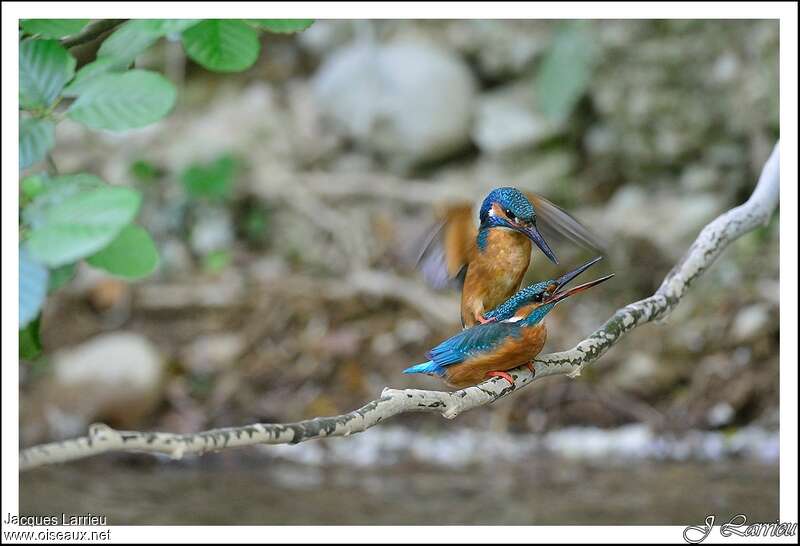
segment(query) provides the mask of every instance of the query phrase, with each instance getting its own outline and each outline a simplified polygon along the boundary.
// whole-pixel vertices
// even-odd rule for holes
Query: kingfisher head
[[[522,317],[513,318],[517,311],[526,306],[531,306],[531,310],[525,320],[534,324],[540,320],[559,302],[568,297],[608,280],[613,274],[583,284],[568,290],[563,290],[567,284],[603,258],[599,256],[557,278],[536,283],[522,289],[502,304],[484,315],[485,319],[492,321],[517,320]]]
[[[536,225],[536,215],[534,207],[526,195],[514,187],[503,187],[492,190],[483,201],[480,211],[480,218],[479,247],[485,239],[488,229],[497,228],[510,229],[522,233],[534,242],[553,263],[558,263],[555,255],[539,231]]]

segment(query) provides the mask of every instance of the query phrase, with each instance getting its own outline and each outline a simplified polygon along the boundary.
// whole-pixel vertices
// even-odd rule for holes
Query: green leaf
[[[20,22],[21,27],[26,33],[40,36],[44,38],[52,38],[56,39],[76,34],[82,30],[88,23],[90,19],[25,19]]]
[[[136,178],[139,182],[148,183],[153,182],[159,175],[159,170],[157,166],[150,162],[142,159],[140,159],[133,162],[130,167],[130,171],[134,178]]]
[[[233,72],[245,70],[254,64],[258,57],[260,49],[260,45],[257,32],[241,20],[228,20],[210,19],[202,22],[184,31],[182,35],[182,41],[187,55],[197,63],[212,71],[225,72]]]
[[[147,276],[155,270],[159,262],[159,256],[155,244],[146,230],[136,224],[130,224],[124,228],[109,245],[87,259],[88,263],[93,266],[105,270],[113,275],[130,279],[137,279]]]
[[[139,19],[133,19],[122,24],[103,42],[98,51],[98,56],[111,57],[129,64],[141,53],[165,35],[163,20]]]
[[[23,328],[38,316],[46,298],[49,272],[42,264],[35,260],[25,248],[20,248],[19,253],[19,328]]]
[[[32,321],[23,329],[19,329],[19,359],[31,360],[39,356],[42,350],[39,331],[40,331],[40,317]]]
[[[107,73],[113,72],[117,73],[125,71],[130,63],[111,57],[98,57],[96,60],[83,66],[76,74],[74,78],[63,90],[62,95],[69,97],[73,97],[77,96],[87,88],[88,84],[92,82],[97,77]]]
[[[27,110],[44,109],[49,108],[58,97],[65,84],[73,77],[76,61],[57,40],[40,40],[28,39],[20,43],[19,56],[19,92],[20,106]]]
[[[232,156],[224,156],[209,164],[191,164],[181,175],[182,182],[188,194],[193,197],[200,198],[220,199],[229,195],[237,166],[236,162]]]
[[[39,211],[39,217],[26,242],[26,247],[34,258],[51,268],[64,265],[93,254],[109,244],[125,226],[131,222],[137,213],[142,198],[136,191],[126,188],[107,186],[79,191],[59,202],[55,202]]]
[[[98,51],[98,56],[109,56],[128,63],[132,62],[135,58],[162,37],[179,34],[186,29],[196,24],[200,20],[194,19],[136,19],[127,21],[115,30],[103,43]]]
[[[25,169],[38,162],[44,159],[49,150],[53,147],[55,136],[55,125],[50,121],[45,119],[29,118],[20,119],[19,130],[19,166],[20,170]]]
[[[52,293],[60,288],[74,277],[77,270],[76,263],[71,263],[50,270],[50,276],[48,286],[48,293]]]
[[[223,271],[229,264],[231,260],[231,256],[229,252],[225,250],[217,250],[211,252],[204,256],[203,261],[203,269],[208,273],[215,275]]]
[[[165,36],[169,37],[173,35],[178,35],[188,28],[189,28],[197,24],[202,20],[199,19],[161,19],[156,21],[156,28]]]
[[[46,220],[48,211],[53,207],[64,201],[68,198],[80,192],[98,188],[105,187],[106,183],[101,179],[93,175],[82,173],[80,174],[60,176],[51,178],[44,174],[36,175],[38,181],[27,182],[31,191],[35,193],[35,200],[23,209],[22,214],[23,223],[34,228],[41,226]]]
[[[569,116],[577,103],[586,91],[590,82],[593,57],[593,45],[587,21],[575,21],[566,22],[558,31],[536,74],[535,87],[538,109],[553,122],[561,122]]]
[[[130,64],[140,54],[164,36],[175,35],[196,24],[199,20],[193,19],[138,19],[129,21],[123,24],[105,40],[98,51],[98,56],[114,58],[125,63]]]
[[[34,174],[28,176],[21,180],[20,185],[22,193],[22,202],[30,202],[45,191],[45,183],[46,177],[41,174]]]
[[[66,113],[69,117],[92,128],[119,131],[143,127],[162,118],[173,108],[176,98],[176,91],[173,85],[165,78],[157,73],[143,70],[132,70],[121,74],[110,73],[99,76],[90,82]]]
[[[299,32],[308,28],[314,23],[314,19],[253,19],[252,21],[260,27],[274,33],[294,33]]]

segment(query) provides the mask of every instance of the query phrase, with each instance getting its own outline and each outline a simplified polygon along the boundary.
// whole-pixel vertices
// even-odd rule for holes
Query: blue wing
[[[448,339],[433,348],[427,355],[439,368],[463,362],[471,357],[490,352],[511,336],[519,336],[520,326],[515,323],[498,322],[478,325],[463,331]]]

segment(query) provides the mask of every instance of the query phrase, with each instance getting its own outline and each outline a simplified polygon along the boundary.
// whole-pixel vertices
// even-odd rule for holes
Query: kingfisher
[[[561,235],[586,247],[602,251],[604,243],[587,228],[565,211],[543,197],[530,192],[526,193],[512,187],[501,187],[491,191],[483,201],[478,212],[478,226],[472,220],[472,208],[468,205],[453,206],[446,212],[443,219],[426,240],[418,259],[418,266],[424,277],[433,287],[440,288],[454,284],[462,284],[461,307],[461,322],[465,329],[486,321],[484,313],[502,303],[519,290],[531,260],[532,242],[536,245],[551,262],[558,264],[557,257],[539,230],[537,221],[542,220],[543,228],[557,235]]]
[[[496,308],[487,313],[485,322],[464,330],[441,343],[427,353],[428,361],[407,368],[402,373],[409,374],[420,373],[440,377],[451,387],[460,388],[477,384],[491,377],[501,377],[513,385],[515,380],[507,371],[525,364],[534,373],[532,362],[542,349],[546,340],[547,332],[543,319],[557,304],[570,296],[582,292],[611,278],[611,274],[566,290],[565,285],[602,258],[598,257],[559,277],[530,285]]]

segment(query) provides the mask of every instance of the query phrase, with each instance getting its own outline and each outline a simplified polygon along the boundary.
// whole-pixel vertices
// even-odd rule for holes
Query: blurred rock
[[[448,21],[446,36],[453,45],[465,53],[475,56],[477,63],[477,67],[482,76],[495,80],[500,80],[530,73],[532,64],[537,55],[544,51],[550,42],[550,24],[543,21],[521,20],[490,20],[470,20]]]
[[[587,144],[591,174],[597,179],[644,179],[658,172],[679,169],[699,158],[709,167],[724,165],[712,151],[718,147],[742,150],[741,142],[755,143],[770,132],[778,102],[777,73],[778,26],[772,20],[752,24],[744,22],[650,21],[632,24],[628,21],[605,21],[593,26],[600,54],[590,89],[592,103],[600,121],[588,134],[593,135]],[[730,169],[713,182],[715,188],[728,193],[752,184],[754,175],[747,152],[727,155],[726,164]],[[759,55],[753,55],[751,47],[759,47]]]
[[[278,165],[283,168],[292,155],[290,139],[285,138],[292,125],[288,124],[286,108],[279,104],[279,99],[273,85],[260,80],[244,86],[229,79],[219,80],[211,79],[185,89],[182,101],[193,105],[192,114],[182,118],[168,117],[166,122],[171,124],[156,141],[150,136],[148,158],[173,172],[179,173],[188,165],[195,162],[205,162],[233,151],[248,159],[253,165],[268,164],[274,169]],[[182,191],[179,185],[174,185],[175,189]],[[198,96],[201,92],[208,97]]]
[[[398,342],[396,337],[392,333],[384,332],[377,335],[372,338],[371,347],[372,350],[376,355],[384,357],[394,353],[398,348]]]
[[[713,427],[720,427],[729,424],[735,415],[735,411],[733,407],[726,402],[720,402],[714,406],[708,411],[707,418],[708,424]]]
[[[249,278],[258,282],[273,282],[285,278],[289,271],[286,261],[282,258],[278,256],[264,256],[257,259],[248,265],[248,270]]]
[[[319,338],[309,344],[315,355],[320,358],[329,359],[339,357],[353,357],[357,355],[360,348],[363,337],[363,332],[356,328],[352,327],[342,327],[327,332]]]
[[[616,192],[602,212],[594,214],[598,218],[586,218],[588,222],[603,226],[606,239],[613,239],[614,235],[648,240],[657,245],[665,255],[675,258],[679,257],[686,249],[685,242],[696,235],[703,226],[724,210],[725,206],[718,195],[710,193],[678,194],[671,191],[651,191],[642,186],[626,185]]]
[[[106,278],[99,281],[89,292],[89,300],[93,307],[99,311],[107,311],[113,308],[129,303],[130,295],[129,285],[122,280],[111,278]]]
[[[192,250],[198,255],[203,256],[211,252],[229,248],[235,239],[234,228],[231,212],[226,208],[205,208],[196,217],[196,221],[191,230],[190,243]]]
[[[686,168],[681,177],[681,185],[691,191],[707,191],[713,189],[720,179],[720,175],[712,165],[696,164]]]
[[[131,286],[127,281],[114,277],[102,270],[94,268],[85,263],[77,263],[75,276],[62,288],[64,291],[84,299],[96,313],[101,315],[105,326],[109,328],[118,327],[129,318],[132,304],[132,293]]]
[[[191,254],[186,244],[180,239],[172,237],[163,241],[160,246],[160,256],[161,268],[165,274],[177,276],[191,271],[193,263]]]
[[[539,142],[556,134],[560,129],[536,111],[534,100],[534,88],[533,81],[526,81],[504,87],[481,96],[477,111],[477,117],[473,131],[473,139],[481,150],[489,154],[507,152],[533,146]]]
[[[734,341],[740,343],[753,340],[765,332],[769,326],[770,322],[770,313],[768,305],[759,303],[746,307],[737,313],[731,329],[731,336]]]
[[[234,332],[209,333],[199,337],[182,349],[180,356],[183,365],[193,373],[202,374],[215,373],[234,366],[245,345],[243,336]]]
[[[298,35],[298,41],[303,48],[318,56],[323,56],[335,49],[342,46],[353,37],[356,22],[350,21],[317,20],[312,26]]]
[[[623,361],[614,374],[615,378],[615,384],[624,389],[639,389],[645,384],[652,380],[658,374],[660,369],[659,364],[651,354],[642,352],[634,352]]]
[[[165,362],[154,345],[142,335],[130,332],[117,332],[97,336],[82,344],[56,352],[53,356],[51,372],[35,385],[30,395],[23,398],[22,413],[22,435],[25,443],[84,434],[88,425],[96,421],[102,421],[116,427],[131,428],[138,426],[157,406],[162,399]]]
[[[418,320],[405,319],[399,321],[395,329],[396,338],[403,343],[418,343],[424,340],[430,333],[430,329],[424,321]]]
[[[311,82],[321,111],[345,133],[363,147],[387,157],[392,164],[401,168],[444,157],[468,145],[475,89],[473,78],[463,61],[447,51],[422,42],[401,42],[385,45],[363,42],[340,49],[325,61]]]

